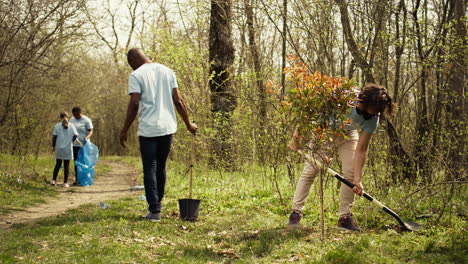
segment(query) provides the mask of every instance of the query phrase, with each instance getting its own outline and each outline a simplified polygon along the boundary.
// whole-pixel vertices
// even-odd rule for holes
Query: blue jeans
[[[166,177],[166,162],[172,143],[172,135],[164,135],[166,136],[154,137],[139,137],[141,155],[143,164],[144,182],[146,198],[148,205],[148,210],[152,213],[161,213],[161,202],[164,196]]]

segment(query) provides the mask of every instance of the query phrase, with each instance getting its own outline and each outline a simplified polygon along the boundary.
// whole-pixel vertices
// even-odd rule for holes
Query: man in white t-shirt
[[[86,116],[82,113],[82,109],[78,106],[74,106],[72,110],[73,117],[70,119],[70,123],[74,125],[78,133],[78,140],[84,144],[89,140],[93,133],[93,125],[91,119]],[[76,141],[73,146],[74,163],[77,159],[80,146]],[[74,165],[75,173],[75,180],[72,185],[76,186],[79,185],[77,174],[77,168],[76,164]]]
[[[177,129],[177,122],[174,107],[182,118],[188,130],[195,135],[198,127],[189,120],[187,109],[184,101],[179,93],[176,77],[173,71],[162,64],[154,63],[145,55],[141,49],[133,48],[127,54],[127,60],[133,71],[128,80],[130,100],[128,106],[126,119],[120,134],[120,142],[123,147],[127,138],[127,133],[138,113],[139,121],[138,133],[143,166],[145,191],[149,213],[143,218],[153,221],[160,221],[161,204],[164,194],[166,178],[166,161],[171,148],[172,138]]]

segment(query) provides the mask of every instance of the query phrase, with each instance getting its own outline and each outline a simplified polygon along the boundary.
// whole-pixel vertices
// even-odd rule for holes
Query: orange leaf
[[[267,88],[271,88],[273,85],[273,81],[269,80],[266,81],[266,86]]]

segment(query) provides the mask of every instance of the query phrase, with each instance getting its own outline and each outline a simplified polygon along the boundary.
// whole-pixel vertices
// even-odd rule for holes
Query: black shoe
[[[344,231],[355,231],[359,232],[362,231],[361,229],[354,221],[351,213],[348,214],[340,216],[339,221],[338,219],[337,229]]]
[[[302,218],[302,213],[300,211],[296,210],[295,210],[290,214],[289,218],[289,221],[288,226],[291,227],[299,226]]]
[[[72,184],[72,186],[80,186],[79,182],[78,181],[74,181]]]
[[[148,220],[154,222],[159,222],[161,218],[160,213],[151,213],[151,212],[146,215],[147,216],[142,216],[143,219]]]

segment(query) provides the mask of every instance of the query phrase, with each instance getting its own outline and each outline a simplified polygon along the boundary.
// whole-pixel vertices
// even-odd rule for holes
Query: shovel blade
[[[415,232],[421,230],[423,227],[423,225],[410,221],[404,221],[403,225],[401,225],[401,229],[404,231],[411,231]]]

